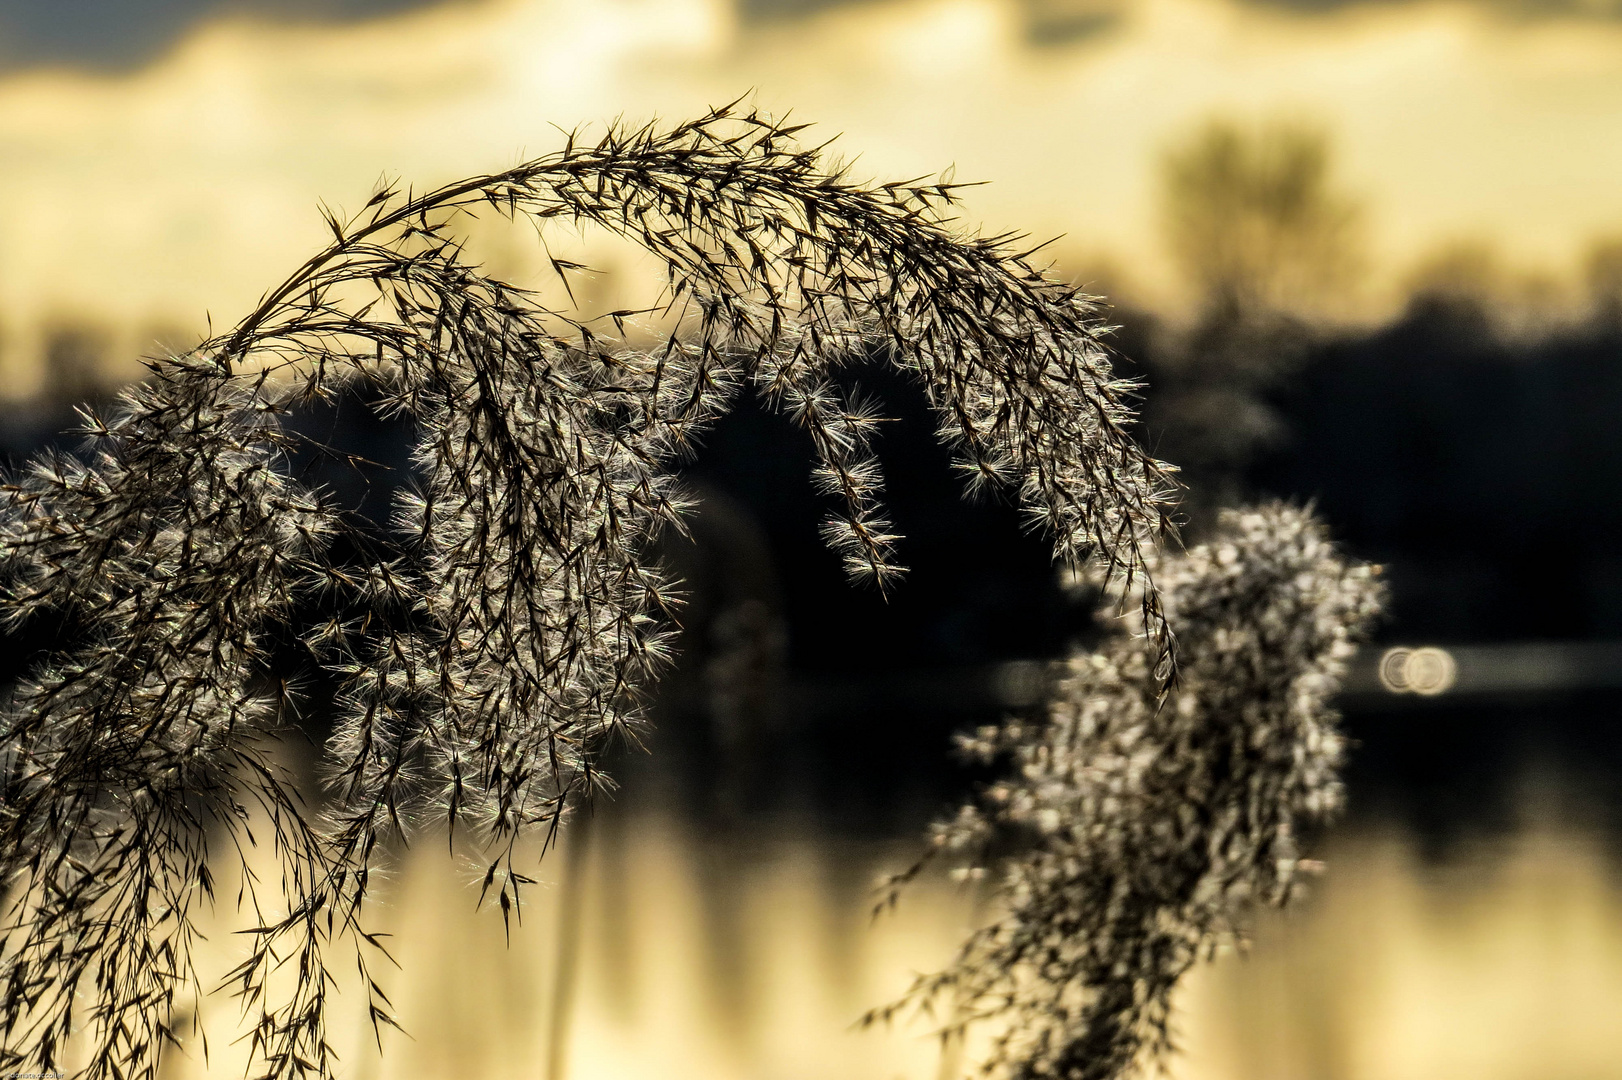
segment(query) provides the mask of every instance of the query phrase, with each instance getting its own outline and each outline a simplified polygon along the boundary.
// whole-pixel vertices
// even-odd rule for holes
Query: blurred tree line
[[[1362,206],[1336,182],[1328,135],[1308,125],[1212,122],[1164,154],[1161,177],[1166,244],[1196,299],[1192,317],[1178,322],[1111,297],[1121,366],[1144,380],[1142,437],[1157,456],[1178,464],[1189,487],[1184,538],[1195,543],[1221,507],[1268,495],[1312,501],[1353,555],[1386,564],[1394,588],[1388,639],[1457,641],[1622,636],[1622,555],[1608,539],[1622,519],[1622,445],[1609,419],[1622,409],[1622,241],[1596,244],[1586,268],[1589,295],[1580,313],[1564,315],[1478,245],[1445,248],[1413,275],[1406,309],[1382,326],[1337,322],[1364,265]],[[688,541],[673,542],[666,556],[690,585],[679,667],[663,684],[658,759],[731,762],[718,786],[700,769],[650,769],[631,791],[692,777],[691,789],[667,794],[727,810],[787,798],[884,829],[868,800],[874,790],[918,808],[936,805],[938,777],[923,777],[911,794],[896,789],[923,745],[942,746],[947,730],[998,711],[997,664],[1058,656],[1095,633],[1092,598],[1056,579],[1046,542],[1025,529],[1017,509],[994,499],[965,504],[918,387],[874,365],[857,388],[902,423],[886,425],[876,444],[909,578],[889,596],[851,588],[817,533],[827,502],[810,484],[808,437],[782,418],[745,400],[710,432],[685,473],[702,506]],[[311,442],[330,449],[300,464],[308,478],[337,490],[341,502],[380,519],[407,468],[411,437],[353,401],[301,418]],[[0,412],[0,441],[15,465],[48,440],[71,448],[72,403],[107,392],[109,338],[92,324],[62,323],[45,344],[49,391],[30,404]],[[750,764],[763,758],[795,763],[789,777]],[[855,739],[865,753],[841,753]]]
[[[1167,245],[1199,299],[1192,326],[1173,327],[1146,312],[1117,308],[1121,351],[1146,381],[1144,434],[1158,453],[1186,469],[1188,530],[1197,537],[1215,509],[1261,493],[1314,500],[1339,537],[1362,556],[1387,564],[1394,579],[1390,635],[1456,641],[1622,635],[1622,555],[1609,540],[1622,514],[1622,442],[1611,423],[1622,402],[1622,241],[1597,241],[1584,266],[1587,295],[1574,311],[1549,278],[1510,271],[1483,242],[1457,242],[1438,251],[1409,275],[1405,310],[1385,325],[1359,328],[1335,321],[1363,265],[1359,204],[1335,185],[1325,132],[1282,122],[1250,129],[1215,120],[1162,162]]]
[[[1185,512],[1196,536],[1217,507],[1236,504],[1244,495],[1244,469],[1259,451],[1278,444],[1286,430],[1266,395],[1303,364],[1324,320],[1338,313],[1340,301],[1362,267],[1360,205],[1333,187],[1328,141],[1322,132],[1309,126],[1279,123],[1253,130],[1215,120],[1163,158],[1163,217],[1167,246],[1195,298],[1193,323],[1187,329],[1164,326],[1146,312],[1119,309],[1121,353],[1147,383],[1143,417],[1145,433],[1156,453],[1182,467],[1188,490]]]

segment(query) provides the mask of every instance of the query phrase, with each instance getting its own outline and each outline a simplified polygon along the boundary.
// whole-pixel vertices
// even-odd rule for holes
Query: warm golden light
[[[338,997],[348,1038],[339,1048],[351,1076],[396,1078],[490,1077],[554,1080],[726,1080],[778,1076],[817,1080],[927,1080],[975,1060],[932,1038],[928,1017],[889,1029],[856,1029],[855,1017],[901,991],[913,973],[942,964],[968,927],[987,915],[971,890],[930,878],[905,894],[900,911],[872,919],[872,875],[906,865],[917,849],[802,836],[705,837],[672,819],[609,815],[586,858],[571,861],[568,849],[548,855],[509,942],[495,911],[474,912],[477,873],[452,867],[442,844],[425,841],[403,862],[394,901],[378,918],[405,970],[380,974],[410,1036],[385,1030],[380,1058],[358,993]],[[1182,996],[1176,1024],[1183,1051],[1169,1065],[1174,1080],[1294,1080],[1331,1075],[1356,1080],[1508,1080],[1533,1075],[1607,1075],[1614,1058],[1614,1018],[1622,1002],[1622,896],[1601,838],[1530,828],[1443,865],[1421,863],[1413,841],[1399,831],[1345,832],[1328,853],[1328,875],[1307,904],[1262,919],[1254,949],[1198,968]],[[219,993],[203,1003],[211,1051],[207,1065],[195,1040],[165,1058],[165,1077],[240,1076],[243,1044],[232,1044],[237,1005]],[[554,1071],[548,1038],[561,987],[570,995],[566,1051]],[[224,932],[212,935],[203,963],[211,969],[234,962],[242,940]],[[576,977],[559,984],[557,965],[563,934],[579,935]],[[569,865],[582,874],[579,918],[562,918]]]
[[[1388,649],[1382,654],[1378,666],[1378,675],[1381,685],[1390,693],[1411,693],[1423,696],[1434,696],[1442,694],[1453,688],[1457,680],[1458,664],[1449,651],[1435,646],[1416,648],[1396,647]]]
[[[1165,149],[1211,116],[1300,118],[1331,132],[1339,185],[1367,202],[1371,280],[1347,313],[1383,311],[1408,265],[1446,241],[1480,236],[1513,262],[1573,275],[1592,237],[1622,228],[1622,26],[1579,17],[1514,22],[1456,3],[1379,6],[1310,16],[1217,0],[1135,0],[1103,13],[1093,30],[1044,47],[1032,43],[1017,6],[998,0],[900,0],[834,7],[819,15],[768,23],[743,20],[726,0],[490,0],[438,6],[341,28],[279,25],[232,17],[200,26],[157,63],[125,76],[39,70],[0,80],[0,297],[7,392],[31,392],[45,328],[72,319],[102,327],[128,359],[178,329],[200,334],[208,316],[228,323],[322,239],[317,200],[358,207],[381,172],[421,185],[500,167],[560,144],[560,127],[614,118],[680,117],[752,89],[763,108],[819,122],[810,138],[839,135],[862,173],[906,177],[955,165],[957,178],[995,181],[969,195],[967,218],[990,228],[1068,234],[1054,250],[1074,269],[1111,257],[1126,285],[1163,307],[1183,296],[1157,233],[1157,167]]]

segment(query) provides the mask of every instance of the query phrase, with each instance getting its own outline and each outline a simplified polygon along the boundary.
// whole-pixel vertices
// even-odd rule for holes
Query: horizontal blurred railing
[[[1622,689],[1622,641],[1576,641],[1572,642],[1531,642],[1450,646],[1404,646],[1363,650],[1348,670],[1341,697],[1343,705],[1356,709],[1396,709],[1469,699],[1524,698],[1581,691]],[[791,709],[801,715],[901,707],[955,711],[1026,708],[1041,703],[1050,682],[1050,666],[1044,661],[1018,660],[996,664],[857,677],[800,677],[790,684]]]
[[[1467,698],[1527,697],[1593,690],[1622,689],[1622,641],[1527,642],[1449,646],[1397,647],[1361,654],[1348,673],[1342,696],[1354,707],[1394,707]]]
[[[1051,680],[1047,661],[1019,660],[988,665],[972,665],[936,670],[853,676],[801,676],[790,681],[788,697],[792,712],[820,716],[837,712],[902,708],[954,711],[1025,708],[1041,703]]]

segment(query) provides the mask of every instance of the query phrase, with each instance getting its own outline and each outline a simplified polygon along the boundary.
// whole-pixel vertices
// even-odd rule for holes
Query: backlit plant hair
[[[190,960],[198,904],[213,893],[210,843],[236,855],[251,894],[253,831],[264,828],[282,871],[275,895],[252,895],[251,950],[229,980],[247,1011],[255,1070],[274,1078],[333,1074],[323,1008],[335,985],[322,951],[338,936],[374,944],[359,922],[380,843],[390,834],[437,820],[484,854],[483,886],[507,915],[525,878],[512,862],[517,838],[554,827],[571,802],[601,783],[596,764],[606,735],[635,725],[643,695],[665,658],[671,593],[647,552],[657,530],[680,523],[674,469],[699,435],[743,393],[754,393],[810,434],[818,482],[838,503],[824,531],[852,574],[886,587],[901,572],[869,442],[878,420],[839,389],[844,369],[882,361],[920,382],[971,488],[992,487],[1019,501],[1065,563],[1095,561],[1137,585],[1157,679],[1173,676],[1173,641],[1144,561],[1169,504],[1165,471],[1127,437],[1129,384],[1114,379],[1089,302],[995,240],[961,236],[942,215],[954,198],[948,183],[858,184],[792,139],[797,130],[728,107],[671,128],[619,129],[509,170],[416,195],[386,186],[352,219],[328,215],[333,239],[229,332],[162,362],[105,417],[85,414],[86,456],[45,455],[7,485],[0,514],[1,613],[8,627],[69,626],[72,642],[32,667],[0,713],[0,883],[8,910],[0,935],[0,1070],[58,1070],[71,1032],[85,1028],[85,1077],[155,1077],[179,992],[202,991]],[[641,246],[664,268],[663,343],[643,349],[485,274],[465,259],[456,231],[473,215],[605,228]],[[334,539],[358,526],[291,476],[284,414],[359,381],[417,427],[418,488],[396,508],[397,546],[365,565],[336,565]],[[270,638],[301,598],[318,594],[345,612],[304,636],[318,662],[343,679],[337,728],[325,749],[330,808],[311,814],[271,753],[281,705],[265,680]],[[393,1022],[368,974],[373,1025]]]
[[[902,1000],[868,1015],[869,1024],[916,1005],[946,1018],[941,1032],[947,1045],[982,1026],[991,1034],[982,1074],[1007,1080],[1118,1080],[1162,1063],[1171,1046],[1171,995],[1185,973],[1221,940],[1242,940],[1256,905],[1284,905],[1298,890],[1302,833],[1330,818],[1343,801],[1338,771],[1344,748],[1332,702],[1349,657],[1379,611],[1384,592],[1374,567],[1345,560],[1311,512],[1279,504],[1224,513],[1210,542],[1159,562],[1155,577],[1180,639],[1179,683],[1163,698],[1153,672],[1157,657],[1138,632],[1121,631],[1095,652],[1078,652],[1059,667],[1046,718],[986,728],[961,742],[971,758],[1001,765],[1001,777],[932,832],[933,849],[959,859],[958,877],[989,877],[999,915],[969,938],[947,970],[920,978]]]

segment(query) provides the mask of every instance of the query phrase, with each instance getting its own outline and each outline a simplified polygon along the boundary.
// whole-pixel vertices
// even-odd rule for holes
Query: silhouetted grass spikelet
[[[1309,512],[1276,504],[1225,514],[1211,542],[1157,563],[1155,576],[1182,643],[1178,685],[1162,700],[1153,671],[1157,659],[1138,632],[1122,632],[1097,652],[1074,655],[1061,667],[1046,719],[986,728],[962,742],[970,756],[1004,765],[1003,778],[933,831],[933,848],[970,860],[960,875],[993,875],[1002,914],[969,939],[950,968],[919,980],[903,1000],[868,1016],[869,1023],[913,1004],[945,1011],[948,1037],[989,1020],[998,1028],[983,1072],[998,1077],[1113,1080],[1160,1061],[1170,1048],[1170,997],[1185,971],[1222,936],[1244,936],[1246,917],[1256,903],[1283,905],[1296,890],[1300,831],[1327,819],[1341,804],[1338,768],[1344,747],[1331,703],[1346,661],[1378,611],[1383,595],[1373,567],[1346,562]],[[1013,851],[988,865],[987,851]]]
[[[194,902],[209,895],[207,838],[225,836],[246,869],[252,821],[268,820],[282,878],[252,895],[251,951],[229,980],[247,1012],[258,1072],[271,1078],[332,1075],[322,1009],[335,984],[324,952],[347,934],[365,959],[379,943],[359,922],[383,838],[438,818],[486,860],[485,886],[505,916],[519,908],[516,838],[555,827],[571,802],[603,782],[596,764],[605,735],[634,730],[644,692],[667,658],[672,592],[646,553],[660,528],[680,526],[674,466],[740,393],[756,393],[807,431],[818,459],[816,483],[839,503],[826,532],[853,575],[887,583],[900,573],[870,441],[878,418],[838,388],[850,365],[888,361],[920,379],[968,476],[1015,494],[1069,562],[1096,559],[1136,580],[1160,679],[1171,677],[1172,641],[1144,560],[1169,504],[1165,471],[1127,438],[1129,386],[1113,379],[1088,302],[990,240],[960,237],[944,221],[950,184],[857,185],[765,118],[722,109],[673,128],[620,129],[510,170],[417,195],[384,188],[350,221],[326,214],[334,238],[232,330],[154,368],[108,421],[89,420],[89,459],[44,458],[6,488],[0,521],[1,617],[13,628],[48,619],[85,629],[12,693],[0,718],[0,881],[10,906],[0,941],[0,1068],[55,1069],[75,1022],[75,994],[89,1003],[90,1077],[154,1077],[176,994],[197,981],[188,960]],[[453,234],[459,220],[478,213],[606,228],[644,247],[667,271],[658,314],[677,328],[663,345],[640,350],[477,270]],[[418,428],[418,488],[396,508],[397,544],[364,566],[335,564],[333,536],[360,538],[355,523],[289,478],[280,415],[359,380]],[[266,693],[266,636],[308,592],[344,613],[302,635],[312,659],[343,679],[339,723],[325,750],[330,806],[312,815],[269,751],[286,697]],[[371,976],[373,1024],[393,1022]],[[286,964],[299,976],[282,992],[272,973]]]

